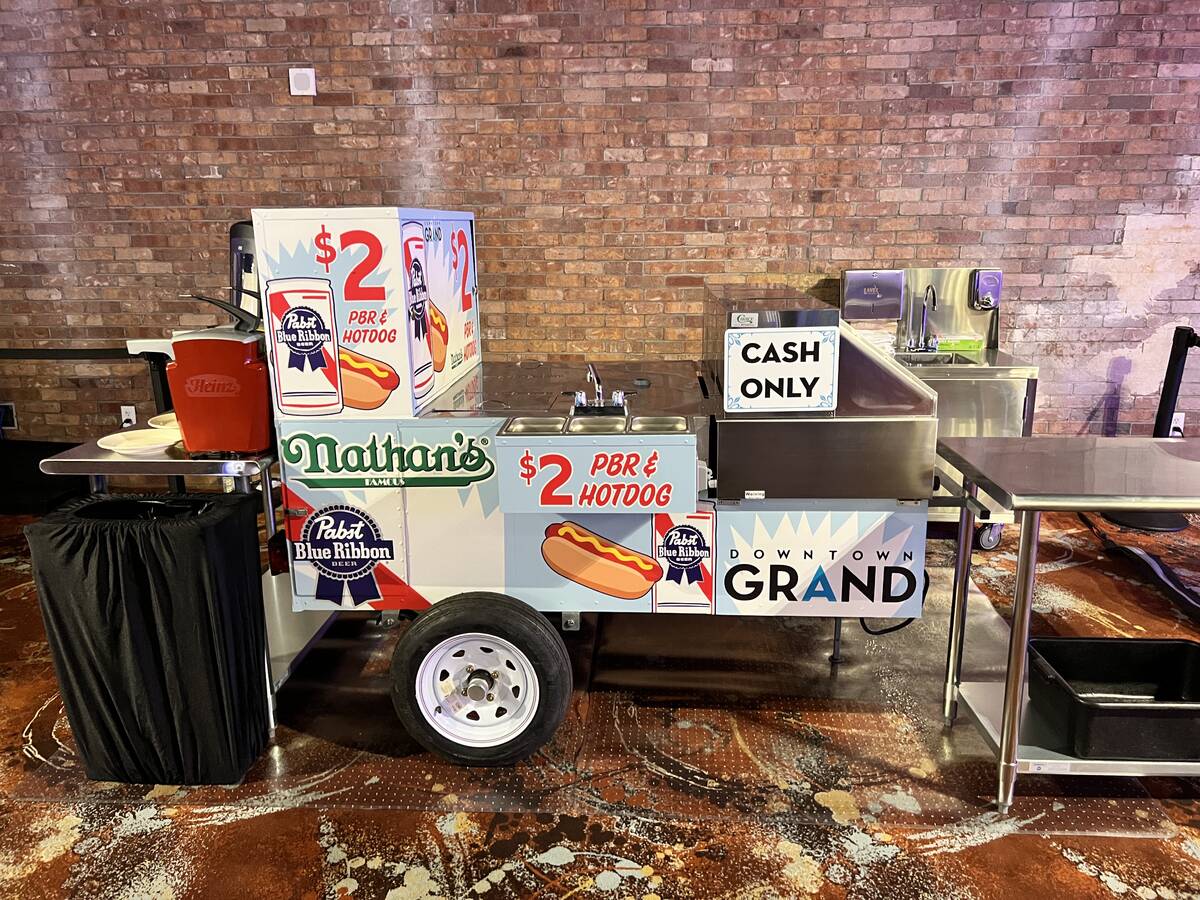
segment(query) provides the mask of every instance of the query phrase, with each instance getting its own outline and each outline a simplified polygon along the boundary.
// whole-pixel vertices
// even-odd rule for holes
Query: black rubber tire
[[[978,527],[975,534],[975,544],[978,549],[985,551],[991,551],[996,549],[1001,542],[1003,529],[1003,526],[998,524],[991,524]]]
[[[391,667],[393,704],[400,720],[412,738],[428,750],[456,764],[471,766],[507,766],[526,758],[549,741],[565,717],[572,695],[572,664],[562,637],[546,618],[526,604],[505,595],[486,592],[470,592],[439,601],[411,624],[396,646]],[[539,706],[526,729],[506,743],[486,748],[464,746],[436,732],[425,719],[416,697],[416,677],[422,660],[441,642],[455,635],[472,632],[490,633],[510,641],[527,656],[539,681]]]

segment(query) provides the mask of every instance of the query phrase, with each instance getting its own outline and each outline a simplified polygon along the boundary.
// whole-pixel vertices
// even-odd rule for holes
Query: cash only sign
[[[725,331],[725,381],[724,408],[726,412],[813,412],[832,411],[836,408],[839,341],[838,325],[826,326],[777,328],[736,328]]]

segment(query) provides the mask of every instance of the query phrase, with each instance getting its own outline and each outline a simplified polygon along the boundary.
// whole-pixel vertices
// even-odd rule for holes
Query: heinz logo
[[[215,374],[202,374],[189,377],[185,383],[185,391],[188,396],[197,397],[231,397],[239,395],[241,391],[241,383],[235,378],[231,376]]]

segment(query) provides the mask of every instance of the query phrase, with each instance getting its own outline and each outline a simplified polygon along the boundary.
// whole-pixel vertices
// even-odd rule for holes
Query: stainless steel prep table
[[[1049,511],[1200,510],[1200,439],[1065,437],[1001,437],[993,438],[947,438],[938,442],[938,455],[963,473],[966,502],[960,516],[943,708],[947,725],[953,724],[960,700],[999,758],[997,803],[1002,812],[1009,809],[1018,772],[1084,775],[1200,775],[1200,762],[1081,759],[1048,749],[1039,742],[1038,723],[1024,718],[1027,655],[1041,514]],[[971,541],[979,491],[1016,515],[1021,528],[1010,641],[1004,683],[959,683],[971,562]]]
[[[269,453],[227,458],[192,457],[177,445],[158,453],[136,456],[127,456],[103,449],[93,440],[41,461],[40,469],[47,474],[88,475],[93,492],[105,492],[109,476],[164,476],[172,479],[199,476],[230,478],[237,493],[253,493],[252,480],[259,480],[267,537],[274,535],[277,525],[269,472],[276,459]],[[323,632],[331,618],[329,614],[308,612],[292,614],[290,590],[272,590],[270,598],[264,585],[264,613],[267,621],[265,675],[271,728],[275,726],[274,693],[284,682],[303,653]],[[272,607],[272,602],[285,604],[282,614]]]

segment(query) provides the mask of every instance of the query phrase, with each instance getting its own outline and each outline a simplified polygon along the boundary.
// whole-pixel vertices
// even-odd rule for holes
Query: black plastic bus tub
[[[1061,738],[1057,749],[1080,758],[1134,760],[1195,760],[1200,758],[1200,643],[1184,640],[1108,638],[1041,638],[1030,641],[1030,705],[1049,733]]]

